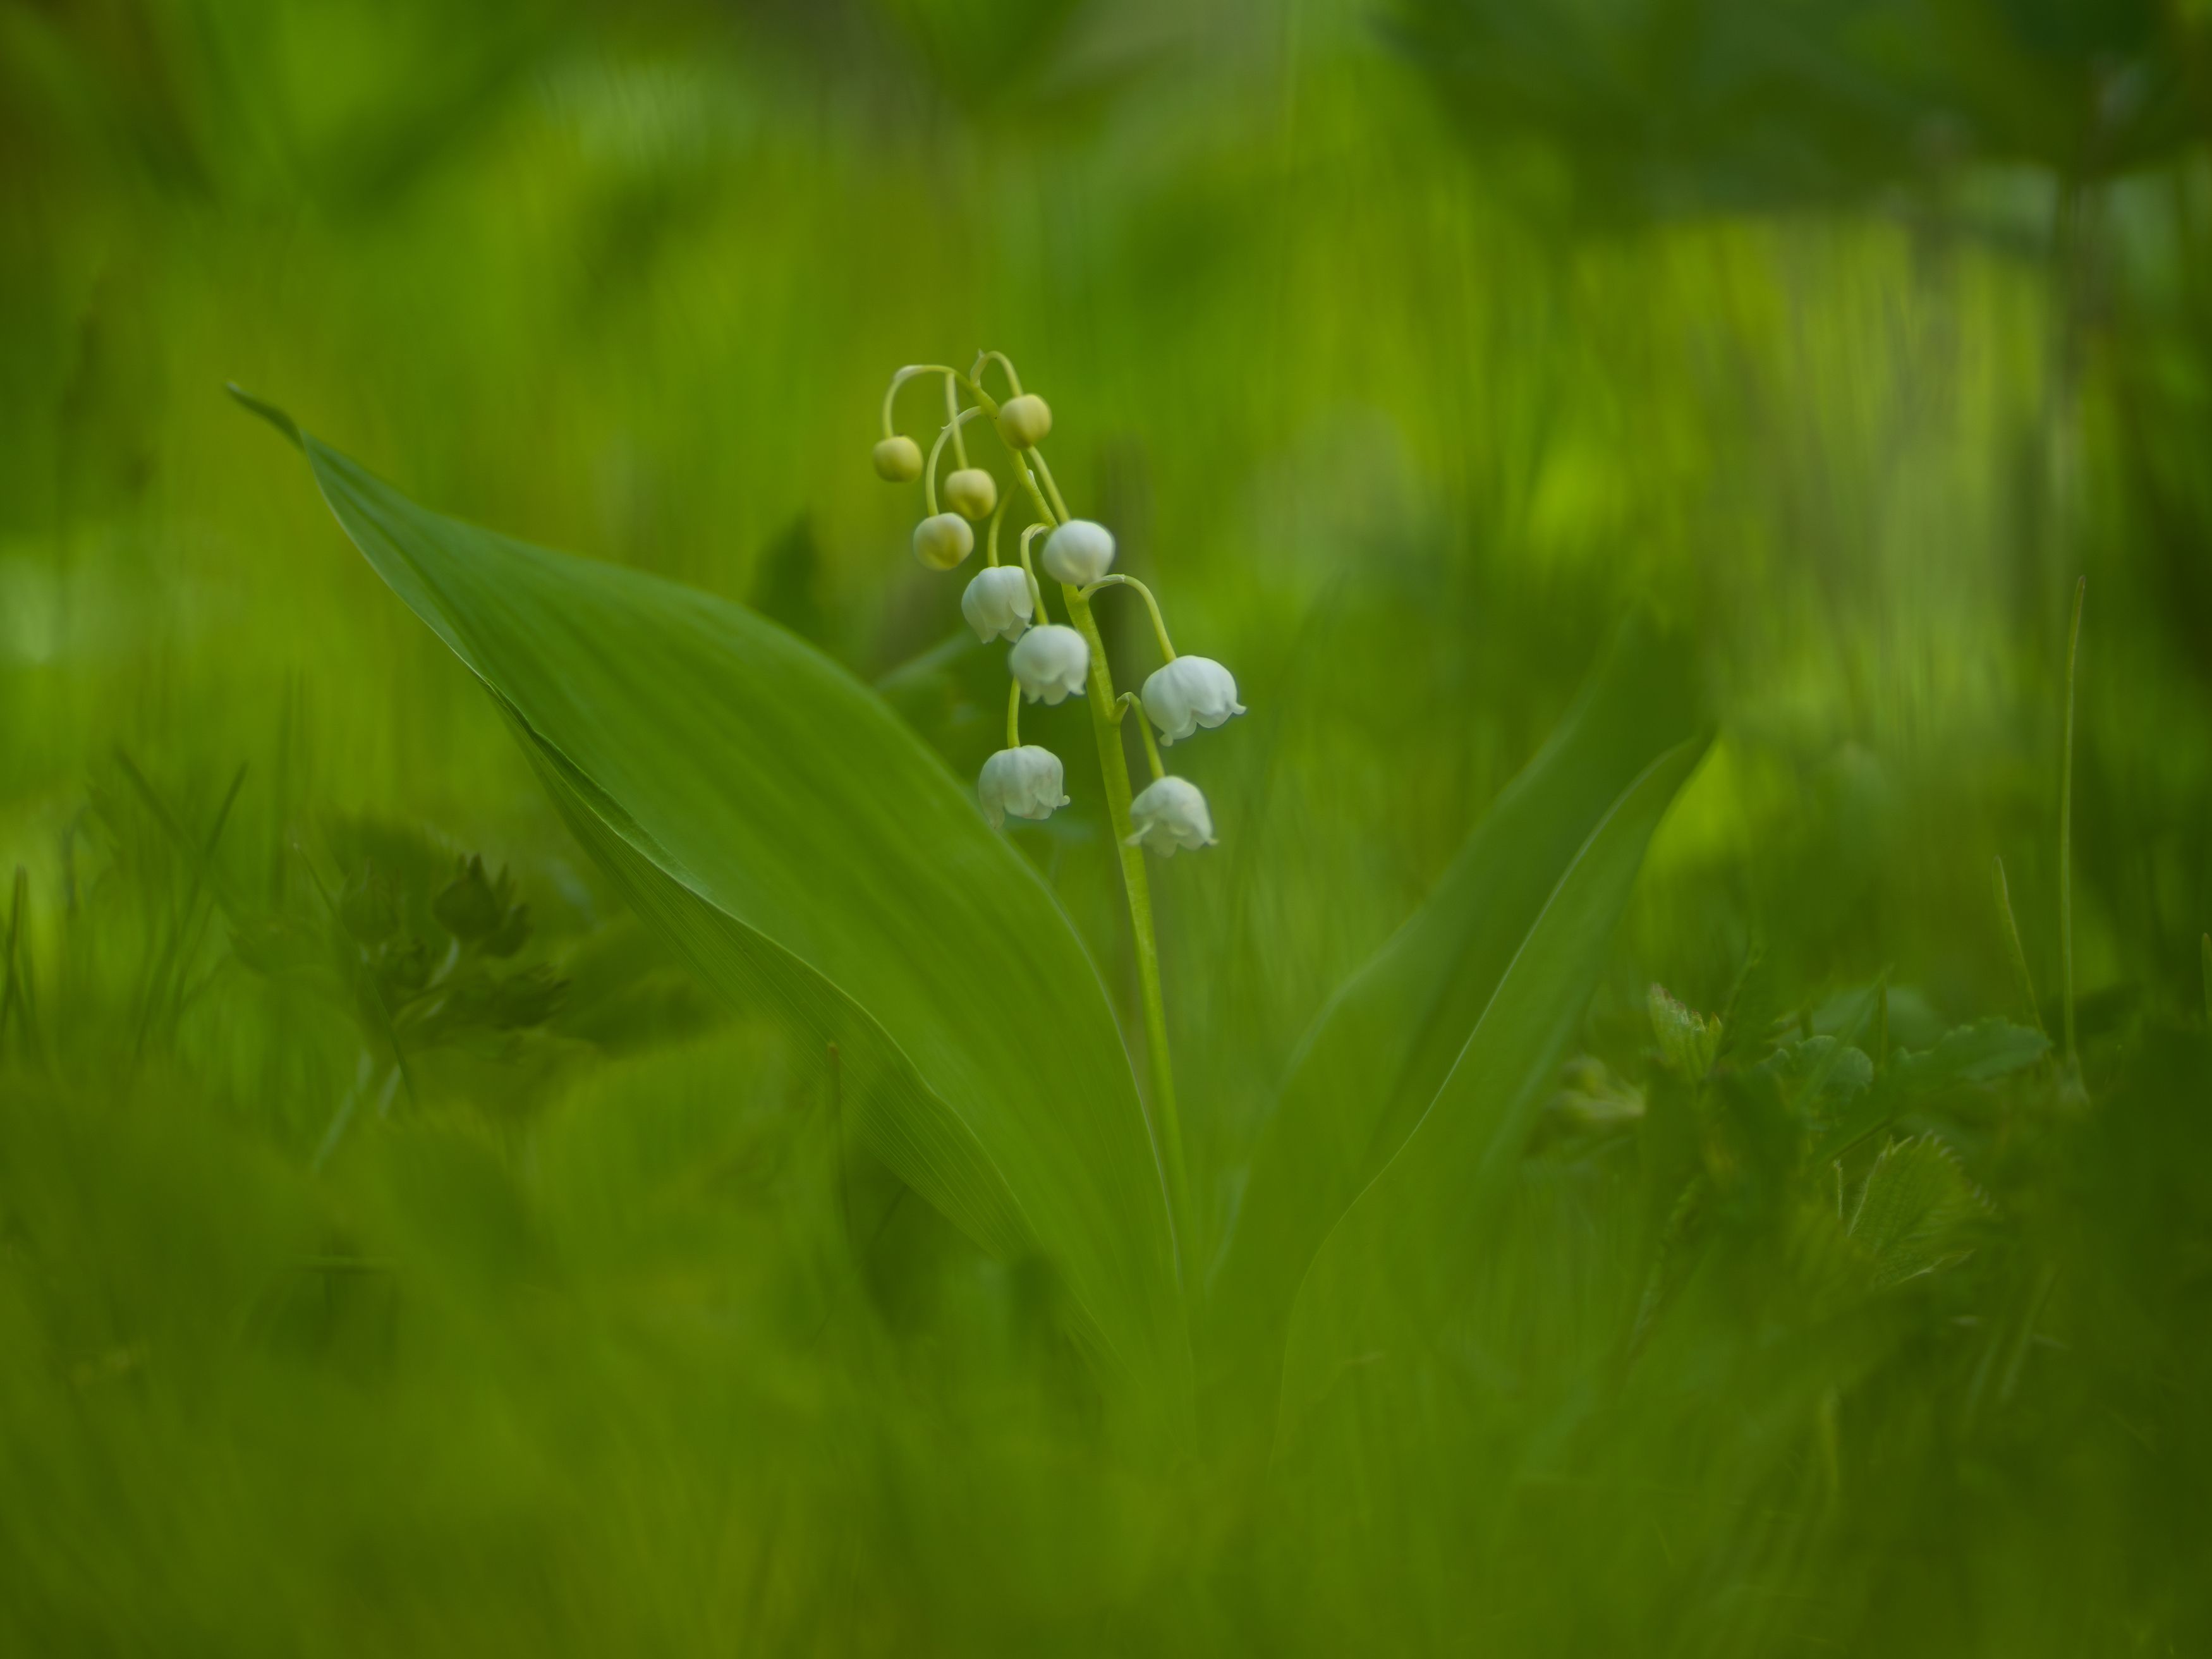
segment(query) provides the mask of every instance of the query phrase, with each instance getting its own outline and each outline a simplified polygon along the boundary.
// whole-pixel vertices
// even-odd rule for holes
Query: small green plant
[[[1217,844],[1210,809],[1198,786],[1165,771],[1159,748],[1244,713],[1233,675],[1218,661],[1177,653],[1154,592],[1136,577],[1112,571],[1117,544],[1107,526],[1072,515],[1039,446],[1054,424],[1050,408],[1040,396],[1023,391],[1016,367],[1004,352],[982,351],[967,374],[945,365],[910,365],[896,371],[884,394],[875,469],[889,483],[922,482],[927,512],[912,538],[916,561],[932,570],[956,569],[975,550],[971,521],[988,520],[984,568],[969,580],[961,611],[981,641],[1010,641],[1006,747],[986,760],[977,783],[978,799],[994,829],[1009,816],[1042,820],[1067,802],[1061,758],[1020,738],[1021,702],[1055,704],[1087,690],[1109,816],[1115,838],[1136,952],[1157,1118],[1180,1229],[1189,1227],[1188,1180],[1166,1025],[1150,890],[1140,849],[1148,846],[1164,856]],[[1117,690],[1091,606],[1097,596],[1118,585],[1143,598],[1164,661],[1136,694]],[[978,416],[988,417],[1005,445],[1024,496],[1038,517],[1018,533],[1017,568],[1000,562],[1000,529],[1013,496],[969,459],[962,428]],[[945,418],[925,460],[915,441],[895,430],[895,401],[907,383],[933,377],[942,381]],[[1133,795],[1119,727],[1135,707],[1151,780]],[[1069,624],[1054,623],[1030,550],[1042,535],[1041,563],[1059,587]],[[1010,389],[1003,404],[986,391],[982,380],[995,363]],[[941,512],[936,477],[949,441],[956,469],[945,479]]]

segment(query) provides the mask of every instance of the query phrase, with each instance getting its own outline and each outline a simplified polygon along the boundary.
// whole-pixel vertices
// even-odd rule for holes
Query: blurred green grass
[[[0,1082],[0,1644],[26,1651],[767,1650],[2182,1652],[2209,1642],[2203,937],[2212,921],[2212,191],[2203,9],[1958,3],[1899,46],[1894,8],[1582,5],[1299,3],[330,4],[10,3],[0,29],[0,862],[24,872]],[[1133,1472],[1113,1455],[1040,1285],[977,1251],[826,1128],[810,1057],[757,1015],[718,1008],[604,890],[477,686],[356,557],[298,471],[220,392],[251,386],[441,511],[748,599],[840,658],[967,775],[997,739],[999,670],[957,637],[956,589],[913,567],[906,501],[866,473],[878,389],[893,365],[1004,346],[1056,409],[1055,465],[1173,605],[1180,642],[1234,664],[1251,709],[1234,743],[1191,746],[1224,845],[1154,869],[1205,1241],[1234,1224],[1243,1166],[1300,1035],[1330,991],[1402,921],[1562,712],[1619,616],[1641,602],[1693,637],[1723,738],[1657,842],[1583,1046],[1646,1110],[1627,1133],[1559,1129],[1533,1149],[1486,1298],[1415,1405],[1328,1426],[1267,1493]],[[1990,1211],[1967,1263],[1880,1296],[1853,1275],[1845,1203],[1870,1172],[1793,1164],[1759,1097],[1687,1099],[1652,1056],[1645,983],[1719,1011],[1754,951],[1771,1012],[1813,1012],[1887,970],[1905,1047],[1990,1012],[2024,1020],[1989,887],[2004,858],[2033,980],[2057,1029],[2056,818],[2065,605],[2087,572],[2074,871],[2087,1103],[2045,1073],[1944,1097],[1905,1127],[1950,1147]],[[247,962],[207,903],[209,871],[301,922],[369,864],[426,908],[459,854],[513,866],[537,923],[525,957],[569,986],[550,1019],[460,1030],[317,1163],[365,1053],[357,1009]],[[1133,983],[1102,823],[1079,794],[1062,817],[1019,831],[1126,1006]],[[1685,1246],[1669,1215],[1689,1169],[1749,1170]],[[1073,708],[1033,715],[1037,739],[1080,755]]]

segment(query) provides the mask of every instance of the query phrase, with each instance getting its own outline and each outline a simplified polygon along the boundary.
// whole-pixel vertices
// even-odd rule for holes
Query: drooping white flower
[[[982,642],[996,637],[1018,641],[1034,619],[1033,599],[1027,574],[1019,567],[995,566],[981,569],[963,591],[961,605],[963,616]]]
[[[958,565],[974,549],[974,533],[967,521],[956,514],[941,513],[923,519],[917,526],[913,537],[914,553],[918,562],[933,569],[945,570]]]
[[[1089,647],[1083,635],[1073,628],[1049,623],[1028,629],[1009,651],[1009,666],[1028,701],[1056,704],[1083,689],[1090,665]]]
[[[1215,844],[1210,815],[1203,793],[1188,780],[1170,775],[1156,779],[1133,799],[1130,810],[1134,829],[1126,839],[1129,845],[1149,845],[1164,856],[1171,856],[1177,848],[1194,849]]]
[[[971,467],[955,471],[945,478],[944,488],[945,499],[953,509],[969,520],[979,521],[988,517],[997,504],[997,486],[991,474],[982,469]]]
[[[1041,821],[1070,799],[1063,792],[1063,767],[1057,755],[1033,744],[997,751],[984,763],[977,786],[978,799],[993,828],[1001,828],[1007,815]]]
[[[1231,672],[1216,660],[1184,654],[1154,672],[1145,682],[1140,696],[1145,709],[1159,731],[1164,745],[1190,736],[1200,726],[1212,730],[1246,710],[1237,700],[1237,686]]]
[[[1058,581],[1079,586],[1093,582],[1108,573],[1115,560],[1115,546],[1113,536],[1104,526],[1091,520],[1073,520],[1055,528],[1043,544],[1042,562],[1048,572]]]

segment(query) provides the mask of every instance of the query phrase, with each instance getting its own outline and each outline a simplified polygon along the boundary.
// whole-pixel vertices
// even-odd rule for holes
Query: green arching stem
[[[1032,564],[1030,550],[1030,543],[1035,536],[1049,529],[1048,525],[1033,524],[1023,531],[1018,545],[1019,560],[1030,586],[1036,621],[1041,623],[1050,621],[1041,586]]]
[[[927,507],[930,516],[938,514],[935,480],[938,465],[948,435],[957,439],[959,427],[981,411],[975,407],[958,410],[939,433],[929,453],[923,476]]]
[[[1006,719],[1008,749],[1018,749],[1021,745],[1018,726],[1018,716],[1021,697],[1019,681],[1012,681],[1009,687],[1009,697]]]
[[[1066,521],[1069,516],[1062,510],[1057,513],[1041,491],[1035,473],[1018,453],[1015,457],[1016,470],[1038,511],[1047,523],[1040,527],[1049,529]]]
[[[1005,353],[995,350],[988,350],[979,353],[968,378],[973,383],[979,384],[988,364],[993,362],[999,363],[1008,382],[1012,397],[1023,395],[1018,375],[1012,361]]]
[[[2078,1066],[2075,1015],[2070,867],[2071,847],[2071,787],[2075,737],[2076,667],[2086,578],[2078,579],[2072,611],[2067,659],[2066,703],[2063,756],[2059,845],[2060,888],[2059,900],[2062,965],[2062,1004],[2066,1062],[2070,1072]]]
[[[893,376],[884,397],[882,410],[883,434],[887,438],[896,435],[894,422],[894,404],[897,392],[909,380],[926,374],[940,374],[952,377],[957,372],[943,365],[909,365],[898,369]]]
[[[1072,517],[1039,448],[1031,445],[1024,453],[1034,465],[1044,484],[1060,523],[1068,522]]]
[[[992,514],[988,525],[986,541],[987,566],[996,568],[1000,562],[998,551],[998,542],[1000,526],[1010,496],[1002,496]]]
[[[1089,700],[1108,807],[1130,914],[1152,1085],[1154,1115],[1168,1180],[1171,1224],[1176,1237],[1179,1265],[1188,1230],[1188,1201],[1182,1133],[1169,1047],[1146,859],[1142,847],[1133,844],[1134,832],[1130,807],[1133,797],[1119,730],[1119,709],[1103,645],[1086,597],[1074,586],[1062,585],[1062,593],[1073,623],[1085,638],[1090,652]]]
[[[1133,710],[1137,714],[1139,732],[1147,757],[1152,779],[1157,781],[1165,776],[1164,769],[1150,723],[1143,710],[1141,699],[1136,693],[1122,693],[1117,703],[1117,720]]]
[[[957,398],[957,386],[955,380],[949,373],[945,382],[945,393],[948,428],[951,431],[958,469],[965,469],[969,465],[960,429],[962,415]]]
[[[1086,599],[1109,585],[1120,585],[1132,587],[1142,596],[1150,613],[1156,635],[1166,661],[1174,662],[1178,655],[1171,643],[1158,602],[1147,586],[1133,577],[1115,574],[1102,577],[1082,590]]]

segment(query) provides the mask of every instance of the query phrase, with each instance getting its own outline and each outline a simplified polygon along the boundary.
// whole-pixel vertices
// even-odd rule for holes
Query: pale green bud
[[[911,437],[900,434],[883,439],[873,447],[872,458],[875,469],[880,477],[890,483],[909,483],[919,477],[923,469],[923,456],[919,446]]]
[[[946,477],[943,491],[948,505],[970,520],[981,520],[988,517],[997,504],[997,487],[992,476],[982,469],[969,467],[954,471]]]
[[[997,427],[1006,444],[1018,450],[1025,450],[1042,441],[1051,430],[1052,417],[1049,407],[1042,398],[1033,394],[1022,394],[1011,398],[1000,406],[996,417]]]
[[[972,552],[975,543],[974,533],[969,524],[956,514],[942,513],[924,519],[916,527],[912,542],[915,558],[923,565],[933,569],[949,570],[958,565]]]

